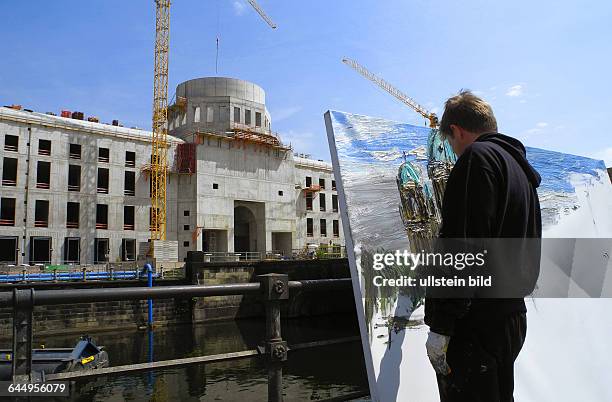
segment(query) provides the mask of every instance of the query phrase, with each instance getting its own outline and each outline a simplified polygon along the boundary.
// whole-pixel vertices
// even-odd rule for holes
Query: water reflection
[[[79,380],[75,383],[73,401],[195,401],[212,400],[235,401],[267,401],[267,371],[263,357],[250,357],[236,360],[192,365],[184,367]],[[367,390],[367,380],[360,341],[343,344],[292,351],[283,371],[284,391],[286,400],[322,400]],[[236,322],[224,322],[171,327],[154,331],[152,350],[154,361],[240,351],[255,348],[263,338],[264,326],[260,320],[241,320]],[[351,316],[343,315],[288,320],[283,322],[283,337],[291,344],[359,335],[356,319]],[[100,344],[106,346],[112,366],[149,361],[150,352],[148,331],[129,331],[99,332],[91,331],[90,335]],[[46,347],[64,347],[73,343],[76,336],[35,337],[35,344],[44,343]]]

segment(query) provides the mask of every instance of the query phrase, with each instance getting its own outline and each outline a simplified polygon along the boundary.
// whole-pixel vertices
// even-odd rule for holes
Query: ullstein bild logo
[[[460,278],[457,276],[450,278],[429,276],[422,278],[416,278],[403,275],[397,278],[384,278],[381,276],[374,276],[373,281],[374,285],[378,287],[388,286],[393,287],[467,287],[488,287],[492,286],[492,278],[490,275],[484,276],[469,276],[466,278]]]

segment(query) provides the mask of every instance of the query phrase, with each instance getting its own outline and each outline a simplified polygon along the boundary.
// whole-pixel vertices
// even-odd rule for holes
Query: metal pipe
[[[13,382],[30,382],[32,369],[32,346],[33,324],[34,290],[30,289],[21,290],[13,289],[13,332],[12,365],[11,376]]]
[[[248,350],[246,351],[225,353],[221,354],[204,356],[192,357],[168,360],[149,362],[94,369],[86,369],[77,371],[49,374],[45,376],[45,381],[71,380],[78,378],[93,377],[126,373],[141,371],[150,371],[189,365],[229,360],[247,357],[253,357],[259,355],[258,350]]]
[[[323,279],[311,280],[289,281],[288,285],[290,289],[301,290],[323,290],[340,288],[352,286],[352,280],[349,278],[340,278],[336,279]]]
[[[195,285],[148,287],[118,288],[109,288],[46,290],[37,290],[34,302],[35,306],[77,303],[131,300],[157,299],[181,297],[201,297],[252,294],[257,294],[260,289],[260,283],[244,283],[217,285]],[[313,290],[351,287],[351,280],[346,278],[328,279],[293,281],[288,281],[288,288],[298,290]],[[9,307],[13,305],[13,292],[0,292],[0,307]]]
[[[266,314],[266,341],[271,342],[275,342],[282,341],[281,332],[281,318],[280,303],[277,301],[266,302],[265,308]]]
[[[287,360],[287,343],[282,339],[281,330],[281,314],[280,303],[289,299],[288,274],[267,274],[258,276],[261,286],[261,295],[265,304],[266,318],[266,330],[265,349],[268,356],[268,402],[283,402],[283,397],[282,390],[283,376],[282,372],[283,368],[283,362]]]
[[[149,298],[147,302],[148,302],[148,323],[149,329],[151,329],[153,325],[153,302],[151,298]],[[153,287],[153,278],[152,274],[153,270],[151,264],[145,264],[145,268],[147,273],[148,281],[148,287],[151,288]]]
[[[281,335],[281,321],[280,300],[272,300],[266,302],[266,340],[271,356],[268,361],[268,402],[283,402],[283,396],[282,391],[283,385],[283,361],[274,355],[276,345],[283,342]]]
[[[159,299],[181,297],[199,297],[253,294],[259,293],[260,283],[243,283],[237,284],[202,286],[195,285],[155,287],[151,288],[146,287],[120,288],[82,289],[60,290],[45,290],[37,291],[34,304],[38,306],[47,305],[128,300]],[[0,292],[0,306],[11,306],[13,298],[11,292]]]

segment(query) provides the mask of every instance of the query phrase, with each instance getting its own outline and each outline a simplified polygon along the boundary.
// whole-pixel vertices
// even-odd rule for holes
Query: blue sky
[[[171,15],[170,97],[178,83],[191,78],[215,75],[215,37],[220,36],[219,75],[247,79],[264,87],[274,129],[297,150],[329,161],[323,114],[328,108],[424,125],[419,116],[341,63],[342,57],[352,57],[430,109],[441,112],[445,99],[464,87],[474,90],[494,106],[501,132],[517,137],[528,145],[605,159],[607,166],[612,166],[612,138],[609,119],[612,108],[612,23],[612,2],[596,1],[385,0],[316,0],[304,1],[258,0],[279,27],[273,31],[265,24],[245,0],[173,0]],[[154,0],[93,0],[44,2],[2,1],[0,8],[4,23],[0,26],[4,54],[0,66],[0,104],[17,103],[38,111],[79,110],[107,121],[117,118],[127,126],[150,128],[153,58]]]

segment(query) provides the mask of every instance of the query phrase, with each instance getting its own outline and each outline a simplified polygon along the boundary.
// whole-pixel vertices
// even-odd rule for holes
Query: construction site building
[[[187,81],[178,86],[176,100],[169,110],[167,210],[167,240],[178,241],[178,259],[182,261],[190,250],[260,257],[271,254],[289,256],[310,246],[331,245],[344,246],[344,239],[338,211],[338,199],[331,164],[294,155],[291,147],[271,131],[271,118],[265,106],[265,92],[255,84],[237,79],[213,77]],[[151,214],[150,179],[151,132],[82,120],[82,114],[63,117],[4,107],[0,109],[0,149],[2,153],[1,173],[0,264],[90,264],[137,260],[148,247]]]

